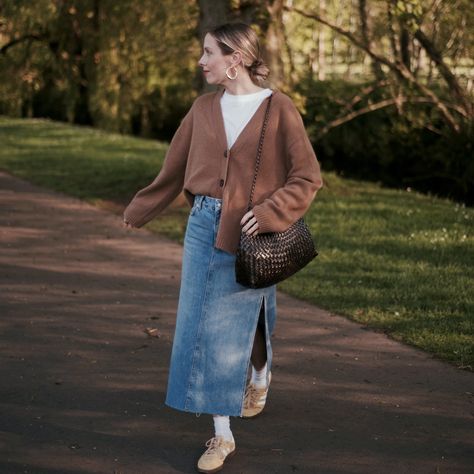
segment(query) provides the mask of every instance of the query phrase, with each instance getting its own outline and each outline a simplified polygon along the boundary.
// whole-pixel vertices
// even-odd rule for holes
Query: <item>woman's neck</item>
[[[250,94],[258,92],[264,89],[258,86],[251,81],[250,78],[242,78],[242,80],[233,81],[229,80],[225,82],[224,86],[228,94],[235,95]]]

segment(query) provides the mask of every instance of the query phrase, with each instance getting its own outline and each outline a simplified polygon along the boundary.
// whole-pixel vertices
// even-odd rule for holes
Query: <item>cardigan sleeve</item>
[[[182,190],[183,186],[188,155],[192,136],[193,124],[193,105],[182,120],[169,145],[161,170],[152,183],[137,192],[124,211],[123,216],[124,221],[128,222],[135,227],[141,227],[152,219],[172,203]]]
[[[288,165],[287,179],[284,185],[276,190],[262,202],[254,206],[252,210],[259,226],[258,231],[259,233],[284,231],[297,220],[302,217],[310,206],[317,192],[323,185],[320,166],[307,134],[300,113],[290,99],[288,106],[285,108],[282,133],[285,134],[286,140],[285,154]]]

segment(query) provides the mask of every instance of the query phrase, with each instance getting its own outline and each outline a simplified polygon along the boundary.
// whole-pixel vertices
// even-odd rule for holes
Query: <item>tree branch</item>
[[[358,117],[374,111],[394,105],[396,105],[401,101],[408,103],[434,103],[431,99],[424,97],[415,97],[411,98],[401,96],[394,98],[386,99],[376,103],[368,105],[360,109],[353,111],[346,115],[333,120],[323,127],[317,134],[315,138],[318,141],[332,129],[350,121]],[[450,108],[455,111],[464,116],[465,112],[463,109],[457,106],[449,104],[444,104],[446,108]]]
[[[45,34],[27,34],[17,38],[16,38],[10,41],[4,45],[0,48],[0,54],[1,54],[5,55],[10,48],[18,44],[28,40],[41,41],[47,39],[47,35]]]
[[[472,108],[472,104],[467,100],[466,95],[456,77],[451,71],[444,61],[441,54],[433,43],[424,33],[420,28],[415,32],[414,36],[424,49],[436,65],[440,73],[457,99],[465,109],[468,115],[470,115],[470,109]]]
[[[454,132],[458,133],[460,129],[459,125],[444,103],[437,97],[435,93],[426,86],[419,82],[413,74],[399,61],[393,62],[386,58],[376,53],[370,48],[348,31],[332,23],[315,13],[310,13],[294,7],[285,6],[284,9],[288,11],[293,11],[307,18],[313,19],[327,26],[348,39],[359,48],[367,53],[372,58],[385,65],[398,76],[408,82],[414,85],[435,104],[442,114],[446,122]]]
[[[376,90],[384,87],[389,85],[389,80],[384,79],[374,84],[372,84],[362,89],[359,94],[356,94],[346,105],[345,103],[344,111],[348,111],[352,109],[354,105],[355,105]]]

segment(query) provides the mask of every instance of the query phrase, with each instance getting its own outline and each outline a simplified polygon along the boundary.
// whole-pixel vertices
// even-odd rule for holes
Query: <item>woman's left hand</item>
[[[242,232],[246,232],[248,236],[249,235],[257,235],[258,231],[258,223],[254,215],[252,210],[249,210],[243,217],[240,222],[240,225],[244,227],[242,227]]]

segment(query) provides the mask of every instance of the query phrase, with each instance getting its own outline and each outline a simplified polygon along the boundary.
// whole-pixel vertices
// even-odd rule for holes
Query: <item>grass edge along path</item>
[[[471,370],[474,365],[473,334],[474,241],[473,232],[474,210],[458,203],[405,190],[386,189],[377,184],[347,179],[323,170],[324,185],[306,215],[306,220],[314,235],[319,253],[315,260],[299,273],[277,286],[280,290],[385,333],[395,339],[420,348],[461,368]],[[124,206],[137,190],[151,182],[160,169],[168,144],[156,141],[110,133],[88,127],[75,126],[43,119],[13,119],[0,116],[0,168],[36,184],[71,195],[120,214]],[[178,203],[144,226],[181,243],[189,209]]]

